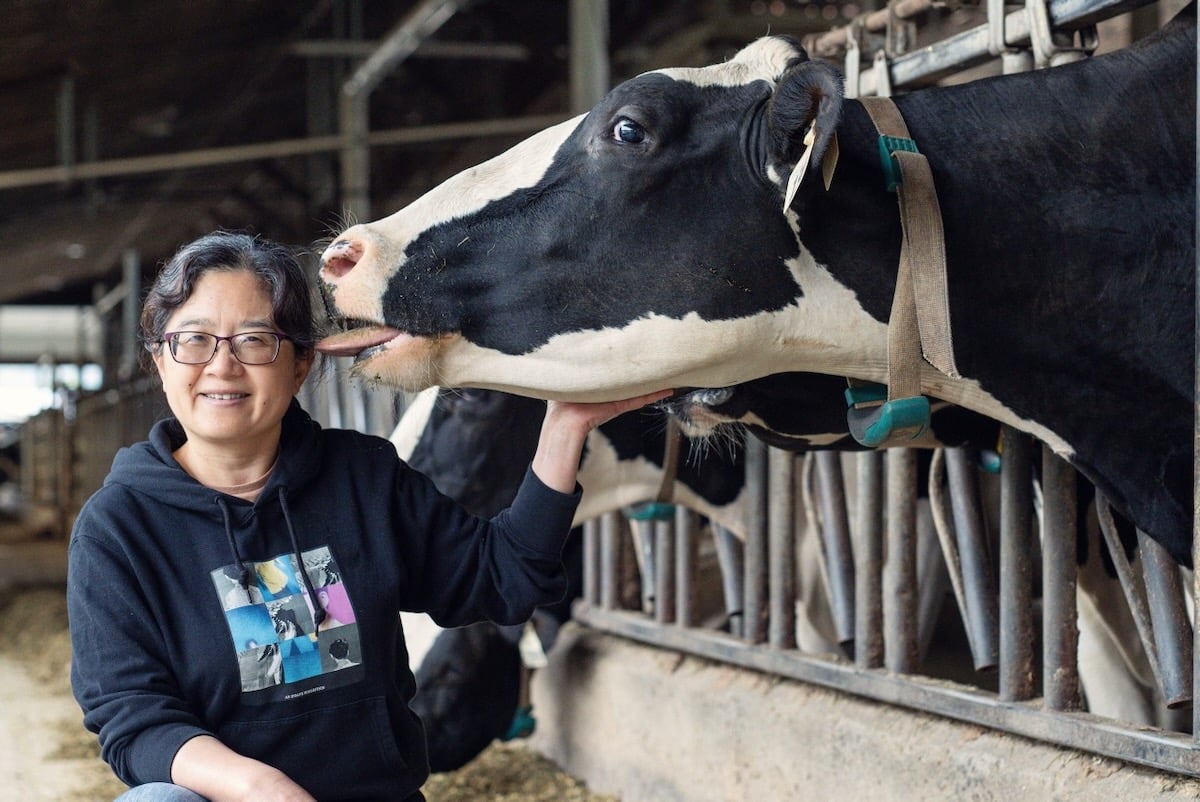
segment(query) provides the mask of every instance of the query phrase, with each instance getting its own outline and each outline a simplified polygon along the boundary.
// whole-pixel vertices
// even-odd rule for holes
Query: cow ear
[[[805,60],[795,62],[779,79],[767,109],[767,132],[770,161],[777,164],[796,165],[804,157],[805,163],[821,164],[833,138],[841,114],[843,97],[843,81],[840,72],[834,66],[821,62]],[[810,141],[812,150],[805,153]]]

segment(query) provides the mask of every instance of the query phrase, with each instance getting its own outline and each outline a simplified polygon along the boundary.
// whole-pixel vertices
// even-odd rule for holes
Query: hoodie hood
[[[145,492],[141,488],[153,488],[155,497],[159,502],[220,520],[234,565],[241,567],[239,583],[245,591],[251,580],[251,572],[238,544],[235,529],[245,524],[262,505],[278,502],[292,551],[298,565],[303,565],[303,557],[287,501],[289,488],[301,490],[315,478],[319,467],[319,428],[294,398],[282,422],[280,454],[267,484],[253,506],[202,485],[183,470],[173,454],[187,439],[186,434],[176,418],[162,419],[153,426],[148,440],[120,450],[114,460],[112,469],[104,484],[117,484],[137,493]],[[300,573],[311,599],[316,597],[316,592],[306,572]],[[318,627],[326,616],[325,610],[317,609],[314,613]]]
[[[215,502],[217,498],[225,499],[233,508],[245,504],[203,486],[183,470],[172,453],[187,441],[186,433],[175,417],[159,420],[151,430],[148,440],[119,450],[104,484],[120,485],[135,493],[145,493],[147,488],[152,488],[155,501],[174,507],[198,512],[220,519],[222,514]],[[277,498],[281,485],[294,493],[303,489],[316,477],[320,464],[319,427],[294,399],[282,420],[281,451],[274,470],[255,506]]]

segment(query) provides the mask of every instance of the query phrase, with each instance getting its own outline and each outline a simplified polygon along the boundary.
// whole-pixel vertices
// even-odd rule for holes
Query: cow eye
[[[627,118],[620,118],[614,125],[612,133],[614,138],[619,141],[629,144],[640,144],[646,140],[646,131],[641,125]]]

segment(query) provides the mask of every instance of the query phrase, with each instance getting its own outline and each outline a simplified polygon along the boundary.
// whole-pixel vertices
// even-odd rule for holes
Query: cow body
[[[532,396],[587,400],[628,396],[662,387],[722,387],[781,372],[805,371],[887,382],[887,329],[901,239],[896,197],[885,190],[874,128],[859,102],[840,99],[837,77],[786,38],[766,38],[719,66],[648,73],[618,86],[588,114],[561,124],[448,181],[389,218],[347,230],[326,252],[321,274],[337,311],[357,327],[320,345],[329,353],[357,353],[359,375],[415,389],[432,384],[489,387]],[[914,140],[931,165],[943,216],[954,354],[961,379],[923,365],[923,392],[1018,427],[1041,438],[1082,470],[1119,508],[1184,562],[1190,562],[1195,241],[1195,6],[1161,32],[1125,50],[1062,67],[915,92],[895,98]],[[841,154],[829,189],[812,169],[785,213],[783,189],[811,124],[816,130],[815,165],[835,128]]]

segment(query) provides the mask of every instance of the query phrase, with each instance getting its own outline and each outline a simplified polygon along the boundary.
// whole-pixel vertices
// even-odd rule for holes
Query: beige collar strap
[[[850,379],[848,421],[854,438],[868,447],[901,446],[924,433],[929,423],[929,401],[921,394],[922,357],[946,376],[960,377],[954,359],[950,326],[943,225],[931,171],[925,157],[918,152],[896,104],[883,96],[858,98],[879,132],[879,153],[888,191],[897,191],[902,232],[902,240],[896,284],[888,326],[888,376],[886,389]]]
[[[897,285],[889,326],[889,398],[896,396],[891,386],[898,378],[908,396],[920,394],[919,364],[911,352],[917,347],[927,361],[941,372],[956,379],[960,376],[954,358],[950,323],[943,224],[932,175],[927,159],[916,150],[900,112],[890,98],[865,97],[859,99],[880,133],[881,158],[887,153],[895,167],[895,187],[898,197],[903,236]],[[903,376],[893,376],[897,369]]]

